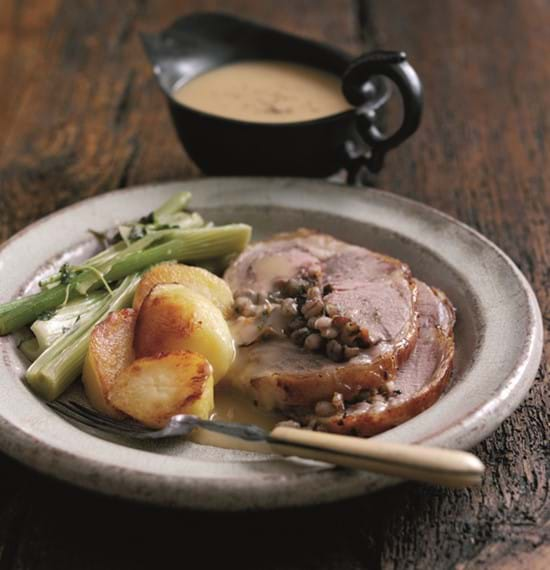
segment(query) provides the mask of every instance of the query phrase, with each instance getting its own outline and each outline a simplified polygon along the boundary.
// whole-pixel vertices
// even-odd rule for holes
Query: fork
[[[197,427],[252,442],[267,442],[274,453],[285,456],[294,456],[406,479],[453,487],[468,487],[480,484],[485,466],[477,457],[469,452],[416,445],[394,443],[283,426],[278,426],[269,432],[255,425],[201,419],[192,415],[174,415],[163,429],[150,429],[134,421],[118,421],[75,402],[48,402],[49,407],[68,420],[114,435],[144,440],[168,438],[187,435]]]

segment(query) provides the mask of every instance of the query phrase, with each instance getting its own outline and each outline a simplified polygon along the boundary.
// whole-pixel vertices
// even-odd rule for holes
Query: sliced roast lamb
[[[381,391],[363,394],[361,400],[357,402],[338,406],[331,402],[320,402],[313,411],[294,408],[292,416],[303,425],[338,433],[371,436],[398,425],[417,415],[435,403],[447,385],[450,377],[454,352],[453,329],[455,317],[454,309],[445,295],[439,290],[432,288],[421,282],[417,282],[417,306],[419,314],[419,334],[416,345],[407,361],[401,366],[394,380]]]
[[[239,348],[237,360],[224,382],[242,391],[264,408],[286,411],[298,407],[313,409],[318,402],[332,399],[336,393],[344,401],[350,401],[366,390],[384,389],[413,349],[417,338],[416,285],[407,266],[400,261],[310,230],[300,230],[294,233],[278,235],[269,240],[255,243],[239,256],[227,271],[225,277],[236,297],[236,314],[231,323]]]

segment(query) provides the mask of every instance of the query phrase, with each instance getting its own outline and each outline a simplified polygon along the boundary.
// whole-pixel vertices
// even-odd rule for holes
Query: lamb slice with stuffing
[[[317,402],[330,400],[338,393],[345,402],[353,399],[366,390],[383,388],[395,375],[414,347],[417,335],[416,285],[407,266],[397,260],[310,230],[300,230],[254,244],[241,254],[226,272],[225,277],[235,296],[235,315],[230,321],[233,333],[239,347],[237,359],[224,382],[245,393],[261,407],[283,411],[299,406],[314,407]]]
[[[442,294],[413,279],[408,266],[398,260],[336,239],[331,236],[301,229],[296,232],[278,235],[248,247],[227,270],[225,277],[235,296],[235,312],[230,324],[239,349],[237,359],[223,382],[244,394],[263,409],[280,411],[302,425],[335,432],[371,435],[408,419],[423,409],[437,399],[448,378],[452,356],[452,327],[454,312]],[[436,388],[426,389],[428,395],[416,397],[433,376]],[[432,314],[439,314],[442,320],[435,325],[437,334],[426,324],[435,322]],[[423,364],[427,354],[432,354],[439,365]]]
[[[307,409],[294,409],[291,414],[300,424],[337,433],[370,436],[380,433],[405,422],[433,405],[439,398],[447,386],[451,377],[454,348],[453,328],[455,321],[455,310],[444,293],[417,280],[417,305],[419,317],[419,332],[416,344],[408,359],[403,363],[393,380],[387,383],[382,390],[372,390],[353,401],[318,404],[312,411]]]

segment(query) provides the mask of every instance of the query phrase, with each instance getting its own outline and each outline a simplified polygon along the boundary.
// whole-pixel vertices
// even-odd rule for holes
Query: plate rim
[[[270,490],[267,494],[261,481],[231,481],[232,494],[207,482],[201,490],[197,489],[197,479],[192,477],[172,477],[163,473],[142,473],[124,466],[114,466],[89,457],[74,455],[65,450],[52,447],[5,419],[0,405],[0,449],[16,459],[40,471],[79,486],[109,494],[163,505],[215,510],[242,510],[238,499],[244,490],[247,494],[247,509],[283,507],[325,503],[362,494],[367,488],[371,490],[396,483],[397,480],[337,469],[320,472],[309,472],[276,481],[270,481]],[[533,382],[542,356],[543,336],[542,318],[536,297],[529,283],[510,257],[481,233],[449,215],[419,201],[380,189],[347,187],[323,180],[292,178],[212,178],[144,184],[100,194],[74,203],[40,218],[13,235],[0,246],[0,260],[6,249],[42,224],[65,215],[73,209],[109,199],[113,195],[130,194],[142,191],[154,192],[158,187],[179,189],[187,184],[196,187],[201,185],[234,183],[242,180],[258,184],[296,184],[315,187],[318,192],[324,188],[363,197],[370,195],[417,208],[456,226],[482,242],[504,261],[527,295],[532,325],[531,334],[522,347],[523,359],[507,378],[501,390],[509,392],[505,399],[493,398],[466,414],[452,426],[444,428],[424,442],[431,443],[440,439],[442,434],[452,437],[453,431],[461,431],[460,443],[454,447],[468,448],[486,437],[512,413],[525,397]],[[163,488],[155,493],[143,492],[152,484],[158,487],[159,479],[163,479]],[[309,485],[313,480],[331,488],[324,495],[317,485]],[[42,453],[33,453],[36,447],[45,446]],[[173,492],[177,486],[179,496],[174,501]],[[480,425],[481,415],[490,420]],[[185,487],[190,487],[192,492],[185,493]],[[499,410],[498,418],[494,411]]]

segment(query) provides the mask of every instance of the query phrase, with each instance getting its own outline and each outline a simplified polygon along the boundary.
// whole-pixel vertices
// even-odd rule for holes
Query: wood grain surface
[[[320,0],[134,0],[1,0],[0,15],[0,241],[42,216],[85,197],[133,184],[187,178],[200,174],[179,147],[162,99],[138,41],[137,31],[157,31],[177,16],[197,10],[225,10],[338,45],[355,53],[374,47],[405,50],[424,82],[426,99],[424,122],[415,137],[390,155],[377,185],[428,203],[480,230],[509,254],[533,284],[544,315],[547,334],[550,323],[550,160],[550,64],[548,38],[550,7],[548,0],[461,1],[389,0],[382,2]],[[550,392],[545,358],[531,394],[511,418],[475,450],[489,468],[481,489],[452,491],[411,484],[338,505],[272,513],[211,515],[153,509],[98,496],[63,485],[22,467],[7,457],[0,457],[0,570],[146,568],[191,567],[190,555],[204,567],[343,570],[428,568],[471,569],[550,568],[549,432],[548,409]]]

